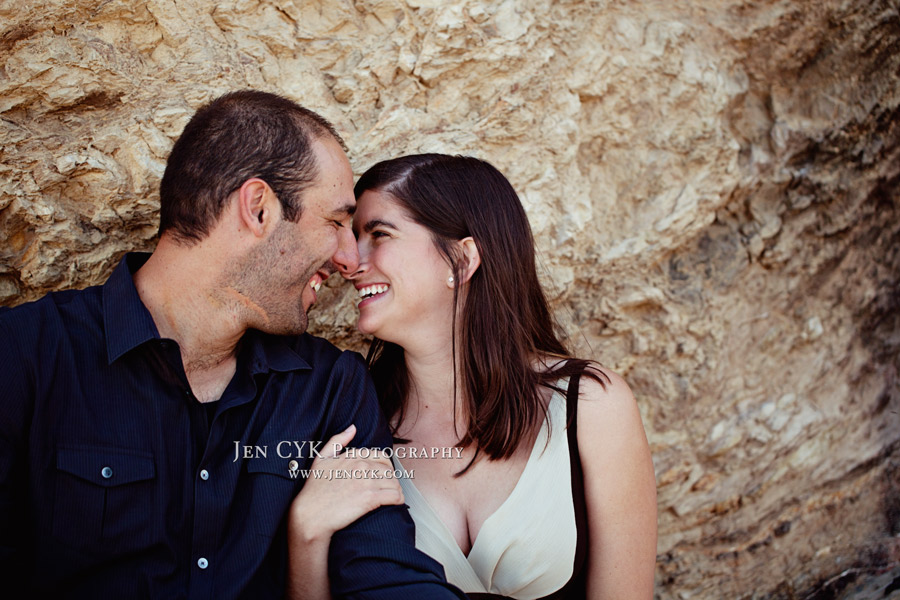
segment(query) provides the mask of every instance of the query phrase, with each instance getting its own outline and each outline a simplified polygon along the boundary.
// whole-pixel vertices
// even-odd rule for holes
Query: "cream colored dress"
[[[524,600],[532,600],[546,596],[563,587],[572,576],[577,534],[572,492],[569,449],[566,432],[566,400],[563,394],[554,392],[549,404],[551,426],[549,430],[545,419],[520,478],[507,500],[483,523],[468,556],[464,555],[451,533],[415,486],[414,479],[400,479],[406,502],[416,526],[416,547],[442,564],[449,582],[468,593],[494,593]],[[549,446],[544,447],[550,433]]]

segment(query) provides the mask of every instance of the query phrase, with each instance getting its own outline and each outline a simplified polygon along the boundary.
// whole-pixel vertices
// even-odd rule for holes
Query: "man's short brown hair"
[[[326,119],[286,98],[271,93],[247,90],[229,93],[216,99],[199,109],[189,122],[170,153],[160,187],[160,234],[169,231],[185,242],[199,241],[206,236],[221,214],[228,197],[248,179],[256,177],[266,182],[279,199],[285,219],[294,222],[300,218],[302,192],[314,182],[318,174],[318,166],[311,145],[312,140],[329,135],[345,147],[339,135]]]

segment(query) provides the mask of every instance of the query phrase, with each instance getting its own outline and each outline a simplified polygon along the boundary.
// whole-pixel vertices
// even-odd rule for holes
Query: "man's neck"
[[[202,247],[203,242],[188,250],[169,240],[161,240],[156,250],[142,267],[134,275],[135,286],[142,301],[150,313],[161,337],[175,340],[179,346],[185,373],[195,396],[202,401],[217,400],[235,372],[237,346],[248,327],[230,303],[223,301],[217,282],[218,273],[210,269],[210,265],[221,264],[216,260],[205,260],[211,249]]]

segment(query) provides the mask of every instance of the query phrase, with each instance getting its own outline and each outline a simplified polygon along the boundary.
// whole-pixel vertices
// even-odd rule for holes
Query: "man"
[[[276,95],[249,91],[229,94],[198,110],[173,148],[161,186],[160,241],[152,255],[127,254],[104,286],[52,294],[36,302],[0,313],[0,398],[0,563],[7,589],[30,589],[30,595],[93,598],[276,598],[284,593],[287,553],[285,514],[303,482],[297,475],[316,456],[304,442],[325,440],[355,423],[357,446],[388,446],[391,441],[360,358],[303,333],[320,284],[335,270],[354,271],[359,260],[349,221],[354,208],[352,173],[338,135],[322,117]],[[363,598],[450,598],[463,596],[445,583],[440,565],[415,550],[412,523],[401,506],[377,509],[333,538],[331,583],[334,594]]]

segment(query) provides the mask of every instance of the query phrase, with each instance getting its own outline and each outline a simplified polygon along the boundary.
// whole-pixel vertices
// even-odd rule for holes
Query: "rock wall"
[[[223,92],[246,87],[282,92],[334,121],[347,139],[356,173],[385,157],[425,150],[472,154],[489,159],[509,176],[530,213],[556,314],[578,350],[622,372],[636,391],[653,451],[659,489],[658,598],[833,598],[900,562],[900,190],[900,16],[893,0],[718,1],[370,0],[323,2],[236,0],[1,1],[0,13],[0,303],[13,306],[53,290],[101,283],[124,251],[153,248],[157,219],[157,187],[170,146],[195,108]],[[345,287],[331,280],[312,329],[346,346],[361,348],[365,342],[354,331],[355,309]]]

